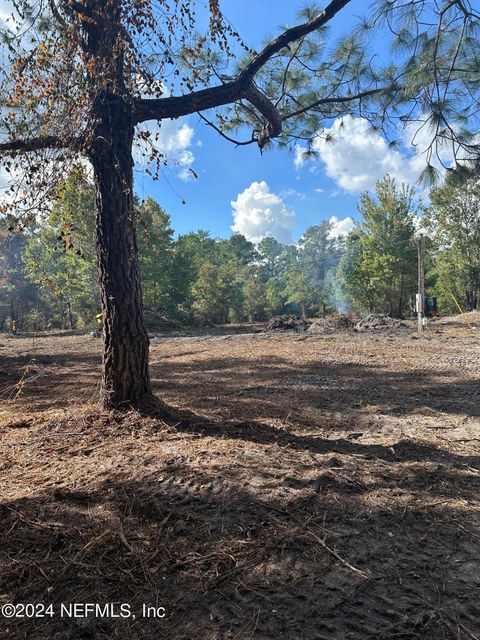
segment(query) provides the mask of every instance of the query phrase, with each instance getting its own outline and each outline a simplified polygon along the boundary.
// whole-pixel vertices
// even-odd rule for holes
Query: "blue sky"
[[[396,133],[402,144],[398,150],[391,150],[380,136],[369,133],[366,121],[348,117],[340,129],[339,121],[327,123],[336,136],[337,142],[331,146],[319,141],[316,146],[320,159],[303,163],[301,152],[268,151],[262,156],[254,145],[236,148],[203,123],[196,115],[183,120],[164,124],[161,138],[169,149],[170,165],[156,182],[137,172],[136,190],[140,197],[154,196],[169,213],[176,233],[185,233],[192,230],[205,229],[215,237],[229,237],[233,226],[252,240],[257,240],[266,235],[272,235],[283,241],[297,241],[307,227],[334,216],[335,228],[339,234],[351,229],[351,220],[359,220],[356,205],[360,191],[374,188],[375,181],[389,173],[402,181],[414,184],[424,165],[424,160],[417,150],[421,148],[422,140],[416,140],[418,147],[412,145],[413,131],[406,129]],[[246,42],[258,49],[268,37],[278,34],[283,26],[295,24],[298,20],[295,15],[302,4],[286,0],[260,2],[252,0],[222,0],[224,13]],[[337,37],[348,33],[365,9],[371,7],[360,0],[354,0],[330,22],[330,36],[333,42]],[[377,50],[386,51],[386,42],[376,41]],[[189,165],[198,173],[199,180],[193,180]],[[170,143],[176,135],[179,143],[176,147]]]
[[[296,242],[308,226],[333,217],[336,233],[347,232],[358,217],[356,205],[360,192],[374,187],[376,181],[388,173],[405,182],[415,183],[425,163],[421,155],[414,156],[415,150],[411,143],[414,132],[407,130],[397,132],[402,144],[398,150],[391,150],[378,134],[369,134],[366,122],[348,116],[340,129],[338,121],[326,123],[335,135],[337,143],[326,145],[319,139],[314,145],[320,158],[304,163],[300,147],[291,152],[275,150],[261,154],[255,145],[236,148],[207,126],[195,115],[184,119],[162,122],[158,147],[170,161],[155,182],[137,165],[135,189],[140,198],[153,196],[171,216],[173,228],[178,235],[203,228],[216,237],[229,237],[233,227],[256,242],[268,234],[286,242]],[[279,33],[283,27],[298,23],[296,12],[305,5],[294,0],[222,0],[221,4],[224,14],[247,43],[258,50],[265,42]],[[354,0],[330,22],[330,37],[333,43],[339,36],[348,34],[363,12],[372,6],[360,0]],[[0,20],[11,12],[11,0],[0,0]],[[377,51],[386,52],[386,43],[377,37],[375,44]],[[190,166],[199,177],[194,179]]]
[[[262,156],[255,145],[237,148],[221,138],[195,115],[181,121],[193,129],[192,142],[187,148],[195,157],[191,165],[199,176],[198,180],[183,181],[179,175],[193,177],[174,166],[177,156],[173,152],[170,168],[165,169],[156,183],[140,172],[136,174],[136,191],[141,198],[151,194],[170,213],[175,231],[181,233],[202,228],[207,230],[215,237],[228,237],[234,223],[231,203],[253,183],[265,181],[270,191],[278,196],[295,215],[291,231],[295,241],[307,227],[332,216],[343,218],[356,215],[356,195],[339,188],[336,182],[327,176],[321,162],[298,168],[294,167],[294,153],[276,150],[265,152]],[[283,26],[297,23],[296,12],[304,5],[288,0],[260,2],[252,0],[223,0],[222,5],[224,13],[247,43],[257,48],[270,36],[277,35]],[[354,2],[336,17],[332,24],[332,37],[348,32],[349,26],[361,12],[363,2]]]

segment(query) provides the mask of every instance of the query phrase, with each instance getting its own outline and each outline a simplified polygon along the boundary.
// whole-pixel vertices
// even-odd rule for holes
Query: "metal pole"
[[[425,236],[421,233],[418,237],[418,310],[418,331],[421,332],[425,329],[423,322],[424,314],[424,268],[425,246]]]

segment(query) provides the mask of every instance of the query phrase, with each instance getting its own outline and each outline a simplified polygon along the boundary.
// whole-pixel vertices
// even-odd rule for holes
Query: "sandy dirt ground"
[[[248,333],[253,328],[225,328],[209,336],[163,336],[151,341],[152,375],[155,393],[177,410],[175,419],[164,420],[131,412],[109,413],[96,410],[100,361],[100,340],[61,331],[37,336],[0,337],[0,603],[53,603],[53,616],[0,618],[0,638],[39,640],[169,639],[180,640],[365,640],[369,639],[480,640],[480,332],[469,332],[458,317],[433,323],[421,338],[411,328],[379,333],[338,332],[326,335]],[[60,603],[74,603],[129,605],[130,616],[73,618],[60,614]],[[142,604],[166,609],[164,618],[143,616]]]

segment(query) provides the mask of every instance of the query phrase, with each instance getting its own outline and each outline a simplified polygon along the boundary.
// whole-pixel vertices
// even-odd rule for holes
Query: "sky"
[[[256,242],[269,234],[282,242],[296,242],[307,227],[327,219],[332,221],[334,234],[348,233],[359,216],[356,205],[361,191],[373,189],[376,181],[388,173],[403,181],[415,184],[424,166],[424,158],[416,153],[407,129],[397,134],[403,144],[393,151],[379,134],[370,135],[366,122],[358,118],[347,117],[340,128],[340,121],[330,122],[328,127],[336,134],[336,144],[325,144],[320,138],[314,145],[320,158],[305,163],[300,146],[292,151],[269,150],[262,155],[256,146],[236,147],[222,138],[195,115],[184,119],[163,123],[160,139],[164,140],[170,165],[155,183],[137,167],[136,190],[141,199],[149,195],[157,199],[170,215],[176,234],[201,229],[209,231],[213,237],[226,237],[236,230]],[[258,49],[267,38],[279,33],[284,25],[296,23],[295,13],[303,4],[286,0],[269,0],[262,2],[251,0],[222,0],[223,12],[246,41]],[[346,34],[362,13],[366,3],[355,0],[330,22],[332,40],[341,35]],[[196,180],[189,167],[199,176]]]
[[[173,121],[163,121],[160,126],[158,147],[168,157],[168,166],[163,169],[157,181],[152,180],[138,162],[135,168],[135,190],[141,199],[151,196],[157,200],[169,214],[176,234],[203,229],[222,239],[237,230],[255,243],[269,235],[283,242],[296,242],[307,227],[331,219],[333,236],[348,233],[359,216],[356,206],[359,194],[374,187],[376,181],[389,173],[400,180],[415,184],[424,165],[424,160],[412,145],[413,131],[398,131],[402,143],[398,149],[391,149],[380,135],[370,133],[366,122],[359,118],[345,117],[342,127],[339,120],[327,123],[327,127],[335,136],[336,142],[330,145],[319,139],[314,143],[319,159],[304,161],[301,145],[291,151],[269,150],[262,155],[255,145],[236,147],[222,138],[195,115]],[[295,15],[302,4],[293,0],[222,0],[221,6],[225,15],[247,43],[258,49],[271,37],[279,33],[285,25],[295,24],[298,20]],[[347,34],[366,6],[362,0],[354,0],[330,22],[332,41],[341,35]],[[0,0],[0,20],[8,13],[8,0]],[[159,129],[154,123],[150,128]]]

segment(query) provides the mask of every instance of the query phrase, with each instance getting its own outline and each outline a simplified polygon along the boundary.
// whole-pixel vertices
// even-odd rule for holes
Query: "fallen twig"
[[[366,579],[370,579],[373,577],[367,574],[356,567],[343,558],[333,549],[326,544],[324,540],[323,540],[313,532],[307,528],[307,533],[313,537],[322,547],[340,562],[345,566],[355,573]]]

